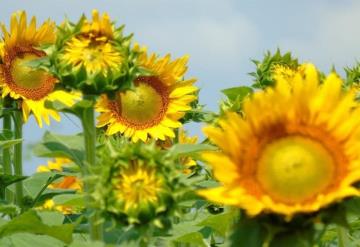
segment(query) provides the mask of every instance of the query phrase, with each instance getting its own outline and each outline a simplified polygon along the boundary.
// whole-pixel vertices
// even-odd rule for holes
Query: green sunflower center
[[[257,178],[264,190],[268,192],[274,199],[288,203],[294,203],[303,201],[311,198],[327,188],[331,183],[334,176],[335,164],[331,153],[316,141],[300,136],[289,136],[274,141],[267,145],[260,157],[257,172]]]
[[[29,66],[29,62],[42,57],[46,54],[31,47],[18,47],[15,49],[7,51],[4,61],[3,69],[5,82],[12,92],[16,94],[20,95],[25,98],[33,100],[38,100],[42,99],[46,96],[53,91],[56,82],[56,78],[52,77],[49,73],[39,69],[33,68]]]
[[[40,58],[33,54],[27,54],[22,57],[18,57],[13,60],[12,65],[11,74],[14,81],[16,85],[22,88],[27,89],[35,89],[41,87],[45,80],[47,79],[48,75],[47,73],[43,71],[38,69],[34,69],[28,66],[27,63],[28,63],[35,59],[36,59]]]
[[[117,99],[117,103],[120,109],[120,116],[122,120],[124,120],[127,125],[131,125],[133,127],[148,127],[152,126],[157,123],[161,120],[166,111],[167,105],[167,95],[165,91],[161,88],[161,82],[156,79],[152,77],[144,77],[142,81],[138,80],[134,89],[125,91],[121,93]]]

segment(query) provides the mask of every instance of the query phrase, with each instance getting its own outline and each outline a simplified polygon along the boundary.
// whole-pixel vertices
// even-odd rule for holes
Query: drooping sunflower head
[[[296,72],[293,77],[279,77],[276,87],[254,93],[251,98],[244,103],[244,118],[235,113],[229,113],[226,119],[221,120],[218,127],[208,127],[203,130],[209,138],[220,148],[221,152],[208,153],[203,156],[213,167],[215,177],[222,183],[221,187],[199,192],[205,197],[215,202],[238,206],[246,210],[249,215],[257,215],[263,212],[276,213],[290,217],[297,213],[306,213],[313,212],[350,196],[359,196],[359,190],[353,185],[360,180],[360,159],[358,148],[360,144],[359,135],[360,114],[359,109],[354,108],[354,95],[352,91],[346,92],[342,91],[342,80],[334,73],[330,74],[321,85],[314,65],[307,64],[302,72]]]
[[[9,96],[14,99],[20,101],[24,119],[27,120],[32,111],[40,127],[42,126],[42,117],[48,125],[50,115],[58,121],[60,117],[56,111],[45,108],[45,100],[53,101],[58,100],[68,105],[77,97],[65,92],[54,92],[55,84],[59,81],[46,71],[36,68],[31,67],[29,63],[35,60],[43,58],[47,54],[39,48],[44,45],[53,43],[55,40],[55,26],[53,22],[47,21],[43,23],[40,27],[36,27],[36,17],[32,18],[28,25],[26,14],[23,10],[22,12],[13,14],[11,19],[9,32],[4,25],[1,25],[3,36],[2,45],[0,45],[1,64],[0,65],[0,86],[2,90],[2,98]]]
[[[125,51],[127,47],[125,44],[125,39],[121,33],[121,29],[115,29],[114,25],[107,14],[105,12],[101,18],[97,10],[93,10],[92,16],[93,20],[88,20],[84,15],[76,26],[71,26],[69,32],[71,32],[70,38],[65,41],[62,50],[60,58],[60,63],[65,67],[71,68],[71,70],[76,71],[83,69],[91,76],[98,74],[106,76],[110,73],[115,74],[120,72],[125,59]]]
[[[97,111],[101,113],[98,119],[98,127],[107,126],[107,135],[112,135],[116,133],[121,133],[135,142],[139,140],[146,142],[150,138],[163,140],[167,137],[174,138],[175,136],[173,129],[181,126],[180,120],[191,108],[190,103],[197,98],[194,93],[198,90],[193,84],[196,79],[182,80],[187,68],[186,64],[188,60],[187,56],[171,61],[169,55],[159,59],[154,53],[149,57],[143,52],[138,61],[140,66],[149,71],[150,75],[137,77],[134,82],[134,88],[124,91],[119,91],[113,99],[105,95],[101,97],[96,107]]]

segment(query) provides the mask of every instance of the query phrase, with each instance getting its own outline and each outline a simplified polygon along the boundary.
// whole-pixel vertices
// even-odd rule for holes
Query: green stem
[[[341,226],[337,226],[338,240],[338,246],[341,247],[345,247],[350,246],[350,240],[349,238],[347,229]]]
[[[18,176],[22,176],[23,174],[22,159],[22,141],[14,146],[14,174]],[[22,115],[21,111],[14,111],[15,132],[15,134],[14,138],[17,139],[22,139],[22,134],[23,122]],[[23,206],[23,185],[22,181],[15,183],[16,199],[17,206],[18,205],[21,209]]]
[[[91,107],[83,108],[81,119],[83,129],[85,145],[85,163],[83,169],[84,176],[91,175],[92,170],[96,167],[96,132],[94,111],[95,96],[85,96],[84,99],[91,101],[93,103]],[[91,205],[92,201],[88,194],[88,201],[87,199],[88,206],[87,206],[90,213],[89,221],[90,227],[90,235],[92,240],[102,240],[102,234],[103,232],[102,225],[100,222],[101,218],[99,212],[91,209]],[[91,182],[85,182],[85,191],[90,194],[93,190],[93,186]]]
[[[11,152],[10,147],[6,148],[3,148],[3,170],[5,175],[12,175],[13,173],[11,165]],[[12,129],[11,130],[12,121],[11,116],[9,112],[6,112],[3,117],[3,129],[6,136],[9,132],[10,134]],[[4,187],[5,195],[5,200],[9,202],[12,201],[12,195],[11,191],[5,188]],[[8,108],[11,106],[11,102],[6,98],[4,100],[4,108]]]

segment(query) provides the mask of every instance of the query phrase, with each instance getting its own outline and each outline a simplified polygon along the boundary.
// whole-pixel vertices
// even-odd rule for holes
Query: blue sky
[[[26,10],[29,15],[36,15],[40,21],[50,18],[59,23],[65,15],[76,21],[83,12],[90,17],[93,8],[108,12],[117,23],[126,25],[125,32],[135,34],[134,39],[141,44],[147,45],[150,51],[155,51],[161,54],[171,53],[174,57],[189,54],[190,59],[188,76],[199,78],[197,85],[201,88],[200,101],[211,110],[217,110],[217,104],[221,97],[220,90],[229,87],[250,84],[252,79],[246,74],[254,70],[251,58],[260,59],[266,50],[274,51],[278,47],[285,51],[289,50],[302,61],[312,61],[322,70],[328,72],[333,64],[340,73],[343,67],[352,65],[360,56],[360,1],[353,0],[333,1],[320,0],[316,1],[305,0],[301,1],[217,0],[104,0],[89,0],[85,1],[75,0],[0,0],[0,21],[8,24],[11,13],[18,10]],[[25,147],[35,143],[40,139],[45,130],[51,130],[58,133],[75,133],[81,131],[78,121],[64,117],[61,123],[52,122],[50,127],[39,130],[32,119],[26,125],[24,131]],[[35,158],[27,147],[25,165],[27,174],[33,172],[36,166],[44,160]],[[187,128],[194,134],[200,133],[201,126],[194,124]]]

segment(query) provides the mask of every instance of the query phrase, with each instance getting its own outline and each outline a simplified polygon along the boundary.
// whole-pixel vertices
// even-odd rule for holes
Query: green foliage
[[[83,164],[84,156],[84,144],[83,136],[79,134],[74,136],[60,135],[54,134],[50,132],[46,132],[43,138],[42,142],[35,146],[33,151],[37,156],[44,157],[66,157],[72,160],[76,163],[81,166]]]
[[[298,59],[292,57],[290,52],[284,53],[286,54],[281,54],[280,49],[276,49],[278,50],[272,55],[270,51],[266,52],[262,61],[257,60],[253,60],[254,65],[255,63],[256,68],[255,72],[248,73],[254,78],[254,83],[252,86],[255,88],[265,89],[266,87],[275,85],[274,79],[272,75],[272,70],[275,65],[283,65],[291,69],[295,69],[299,66]]]
[[[242,104],[245,98],[252,94],[254,90],[250,87],[244,86],[240,86],[238,87],[234,87],[225,89],[221,91],[227,98],[226,100],[221,102],[220,106],[221,114],[223,115],[224,113],[229,111],[234,112],[238,112],[240,113],[242,109]]]
[[[41,217],[34,211],[30,210],[8,222],[9,223],[3,224],[0,228],[0,239],[4,237],[9,236],[16,233],[31,233],[41,235],[46,235],[57,239],[66,243],[70,243],[72,240],[73,225],[69,224],[55,225],[49,225],[45,224],[41,221]]]

